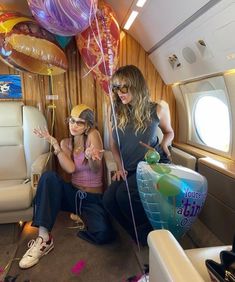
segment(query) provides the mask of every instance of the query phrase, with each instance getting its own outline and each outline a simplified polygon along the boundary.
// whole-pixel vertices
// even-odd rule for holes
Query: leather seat
[[[20,221],[27,221],[32,219],[33,210],[32,206],[32,202],[35,192],[38,180],[41,174],[46,168],[46,164],[49,158],[49,144],[44,140],[39,138],[33,134],[33,129],[38,126],[43,127],[47,125],[45,118],[41,112],[36,107],[26,106],[21,102],[10,101],[12,102],[1,102],[0,105],[0,224],[5,223],[12,223]]]
[[[211,280],[206,268],[205,261],[207,259],[211,259],[220,262],[219,254],[223,250],[231,250],[233,246],[220,246],[204,248],[197,248],[183,251],[183,249],[175,238],[170,231],[166,230],[154,230],[148,234],[149,256],[150,273],[149,275],[150,281],[159,282],[198,282],[202,281],[206,282]]]

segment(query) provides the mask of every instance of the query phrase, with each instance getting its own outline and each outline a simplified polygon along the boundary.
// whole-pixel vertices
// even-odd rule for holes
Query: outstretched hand
[[[53,146],[54,144],[58,143],[56,139],[57,138],[55,138],[49,134],[49,132],[47,128],[45,126],[43,129],[39,127],[38,128],[34,128],[33,133],[40,138],[42,138],[46,140],[48,142]]]
[[[92,159],[93,161],[97,160],[101,160],[103,155],[104,150],[102,148],[102,150],[95,148],[93,144],[90,145],[90,146],[86,148],[85,153],[85,157],[88,159]]]

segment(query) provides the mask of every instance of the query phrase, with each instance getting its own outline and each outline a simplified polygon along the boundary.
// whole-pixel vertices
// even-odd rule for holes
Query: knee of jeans
[[[103,231],[101,231],[96,233],[95,235],[96,241],[96,243],[102,245],[100,244],[104,244],[109,243],[113,241],[115,237],[114,233],[107,230]]]
[[[38,185],[37,190],[37,191],[43,189],[43,190],[46,189],[54,188],[52,187],[56,185],[49,185],[52,183],[58,183],[54,181],[57,181],[58,177],[59,176],[55,173],[57,172],[51,171],[47,171],[45,172],[41,175]],[[58,186],[57,184],[56,187]]]
[[[105,209],[110,210],[112,206],[112,199],[113,197],[112,192],[111,194],[109,190],[106,190],[103,196],[102,201],[105,208]]]
[[[56,178],[57,176],[56,172],[52,171],[46,171],[41,175],[40,179],[41,181],[47,179]]]

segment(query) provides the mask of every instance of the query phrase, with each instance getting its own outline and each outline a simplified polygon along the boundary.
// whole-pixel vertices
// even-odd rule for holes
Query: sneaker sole
[[[52,245],[39,259],[38,261],[28,266],[24,266],[26,267],[22,266],[24,267],[20,266],[20,265],[18,266],[22,269],[27,269],[32,267],[37,264],[42,257],[46,255],[51,251],[54,249],[54,245]]]

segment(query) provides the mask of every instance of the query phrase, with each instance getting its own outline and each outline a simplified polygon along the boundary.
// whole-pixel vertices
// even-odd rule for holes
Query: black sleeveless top
[[[158,147],[159,140],[157,136],[157,130],[159,123],[159,119],[156,113],[156,104],[152,102],[151,111],[151,120],[148,126],[144,132],[138,132],[136,133],[130,116],[129,122],[123,131],[118,128],[118,132],[120,143],[120,149],[122,156],[125,170],[131,172],[136,171],[138,163],[143,160],[146,153],[148,149],[138,143],[141,141],[149,145],[154,148]],[[112,134],[115,142],[118,146],[118,143],[115,129],[114,128]]]

